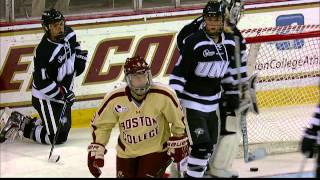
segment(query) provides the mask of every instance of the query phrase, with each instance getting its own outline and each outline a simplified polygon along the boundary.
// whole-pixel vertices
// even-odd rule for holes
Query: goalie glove
[[[187,156],[188,156],[189,152],[189,141],[187,136],[184,136],[180,137],[170,137],[168,142],[167,140],[168,152],[168,154],[174,161],[175,162],[179,163],[182,160]]]
[[[88,147],[88,166],[89,170],[93,176],[97,178],[101,175],[101,171],[100,168],[104,166],[104,155],[105,155],[107,151],[103,145],[101,144],[91,143]]]

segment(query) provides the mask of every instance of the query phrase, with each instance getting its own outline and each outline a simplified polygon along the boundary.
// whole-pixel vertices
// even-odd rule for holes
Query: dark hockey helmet
[[[146,60],[138,55],[131,58],[127,58],[124,66],[125,78],[126,81],[129,87],[132,91],[138,95],[142,95],[146,93],[150,88],[152,81],[152,77],[150,68],[148,64],[146,61],[144,61]],[[134,86],[132,83],[132,79],[133,77],[138,74],[143,74],[146,76],[147,80],[148,81],[144,84],[140,86]]]
[[[225,4],[217,1],[209,1],[206,5],[204,9],[203,10],[203,16],[207,16],[209,17],[216,16],[220,16],[224,17],[225,13]]]
[[[52,8],[52,9],[44,11],[42,14],[42,19],[41,17],[42,23],[42,24],[45,28],[47,31],[48,29],[49,24],[62,20],[65,20],[63,14],[59,11],[55,9]]]

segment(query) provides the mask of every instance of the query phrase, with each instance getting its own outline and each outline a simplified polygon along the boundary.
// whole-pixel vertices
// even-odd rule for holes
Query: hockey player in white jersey
[[[76,38],[76,34],[71,27],[65,25],[65,19],[61,12],[54,9],[43,11],[42,18],[42,23],[45,33],[36,49],[34,60],[34,65],[32,89],[32,104],[39,114],[40,118],[36,121],[16,111],[11,111],[7,108],[4,112],[1,119],[1,128],[0,143],[9,140],[13,141],[17,136],[18,131],[22,133],[24,137],[42,144],[52,144],[56,138],[55,144],[66,143],[71,126],[71,107],[75,99],[73,88],[74,78],[84,72],[88,51],[82,50]]]

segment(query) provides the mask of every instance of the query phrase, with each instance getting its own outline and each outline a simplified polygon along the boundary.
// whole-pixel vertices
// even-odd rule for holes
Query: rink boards
[[[73,127],[88,127],[94,112],[106,93],[111,90],[116,86],[123,83],[124,74],[122,66],[126,58],[138,54],[146,57],[152,68],[152,73],[156,81],[168,84],[168,77],[179,56],[176,41],[177,32],[186,24],[192,21],[195,17],[199,16],[200,10],[194,10],[186,12],[177,12],[131,16],[90,20],[71,21],[66,23],[73,27],[81,44],[81,48],[89,50],[87,66],[85,72],[75,80],[75,93],[77,97],[77,101],[74,105],[72,114],[73,118]],[[0,66],[1,71],[0,78],[1,85],[0,96],[0,109],[8,106],[12,107],[26,114],[34,114],[35,110],[31,106],[31,78],[33,66],[33,54],[37,45],[42,38],[43,34],[39,24],[32,24],[30,25],[24,25],[7,28],[1,27],[0,38],[1,46],[0,53],[1,57]],[[278,17],[286,15],[290,15],[300,13],[304,18],[304,24],[315,24],[319,22],[319,5],[315,4],[308,4],[297,6],[289,6],[280,11],[275,12],[277,9],[248,10],[240,22],[239,27],[243,29],[275,26]],[[306,81],[310,83],[303,87],[288,87],[288,89],[275,89],[267,90],[259,89],[257,96],[268,96],[272,97],[276,94],[283,93],[301,94],[301,92],[315,91],[319,90],[317,86],[318,77]],[[315,54],[315,59],[318,58],[317,64],[303,68],[299,68],[292,70],[296,73],[303,73],[307,69],[313,68],[319,65],[319,54]],[[277,106],[283,106],[287,100],[277,101]],[[312,102],[308,101],[307,104],[315,104],[317,96]],[[256,69],[262,73],[265,71],[257,66]]]

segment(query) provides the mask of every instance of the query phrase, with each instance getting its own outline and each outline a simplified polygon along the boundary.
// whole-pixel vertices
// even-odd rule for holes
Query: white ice
[[[90,173],[87,167],[87,147],[91,140],[91,135],[89,129],[72,129],[67,143],[62,145],[57,145],[53,153],[57,153],[61,155],[61,160],[57,163],[52,163],[47,161],[50,149],[50,146],[37,144],[30,141],[19,141],[9,144],[10,143],[0,144],[0,178],[7,177],[93,177]],[[233,168],[239,171],[240,177],[269,177],[281,174],[283,178],[288,176],[287,174],[299,172],[300,166],[303,158],[300,152],[295,153],[291,153],[269,156],[264,159],[246,164],[244,163],[243,159],[236,159]],[[108,145],[107,146],[108,151],[105,157],[105,166],[103,167],[101,177],[115,177],[116,157],[115,148],[119,131],[116,129],[112,131],[112,136]],[[309,159],[305,165],[304,172],[311,172],[314,168],[314,159]],[[250,167],[259,167],[259,172],[250,172]],[[296,175],[292,175],[289,177],[293,177]],[[308,175],[310,178],[310,173]]]

